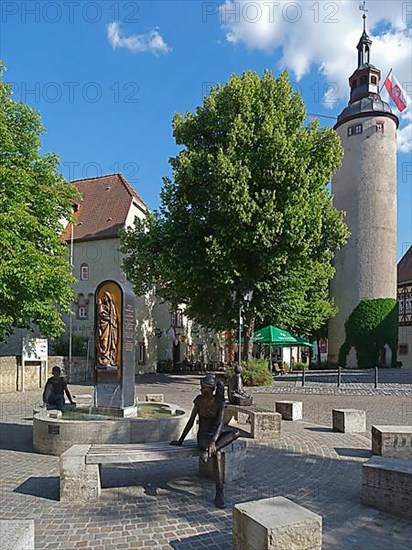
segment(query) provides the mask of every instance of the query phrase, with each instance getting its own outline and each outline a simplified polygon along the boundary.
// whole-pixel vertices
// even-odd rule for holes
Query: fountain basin
[[[41,410],[33,416],[33,447],[36,452],[52,455],[59,455],[73,445],[78,444],[135,443],[164,442],[179,438],[190,414],[177,405],[166,403],[138,403],[138,412],[141,416],[123,418],[107,415],[89,414],[85,411],[76,410],[56,418],[50,416],[51,411]]]

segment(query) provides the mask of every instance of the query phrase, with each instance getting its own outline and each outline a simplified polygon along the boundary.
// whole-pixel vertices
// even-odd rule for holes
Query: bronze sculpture
[[[97,364],[99,368],[116,367],[117,362],[119,335],[119,323],[118,316],[115,304],[110,292],[105,291],[103,297],[98,300],[97,307]]]
[[[229,402],[234,405],[246,405],[248,406],[253,404],[253,397],[248,395],[244,390],[243,385],[241,374],[242,372],[242,368],[240,365],[236,365],[235,370],[235,374],[231,378],[229,382],[228,389],[228,394]]]
[[[217,507],[222,509],[226,507],[224,489],[224,476],[221,450],[235,440],[240,436],[240,431],[224,426],[224,409],[225,405],[224,396],[224,386],[221,381],[217,381],[213,375],[208,375],[201,380],[201,394],[197,396],[193,402],[194,404],[190,417],[179,439],[170,443],[174,445],[181,445],[192,427],[194,423],[196,416],[199,416],[199,427],[197,435],[197,441],[199,449],[199,457],[205,462],[213,458],[213,463],[216,488],[216,493],[214,501]]]

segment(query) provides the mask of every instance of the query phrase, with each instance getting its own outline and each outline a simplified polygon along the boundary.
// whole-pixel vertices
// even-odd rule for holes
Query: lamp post
[[[247,309],[248,308],[253,297],[253,290],[247,290],[242,293],[239,302],[239,315],[238,338],[238,363],[241,367],[241,349],[242,329],[243,319],[242,314],[244,303]],[[237,292],[235,290],[232,294],[233,300],[235,301],[237,296]]]

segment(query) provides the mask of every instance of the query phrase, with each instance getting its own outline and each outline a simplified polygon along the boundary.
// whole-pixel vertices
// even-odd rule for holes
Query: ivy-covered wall
[[[348,354],[353,346],[356,351],[358,368],[367,368],[379,366],[380,354],[382,349],[387,344],[392,353],[391,366],[396,368],[398,340],[398,304],[396,299],[390,298],[382,298],[378,299],[366,299],[361,301],[351,314],[345,325],[346,340],[340,348],[339,357],[339,364],[345,367]]]

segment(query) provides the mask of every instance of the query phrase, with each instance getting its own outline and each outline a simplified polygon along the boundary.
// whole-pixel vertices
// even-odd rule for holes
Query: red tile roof
[[[143,212],[149,211],[147,205],[127,181],[122,174],[114,174],[104,176],[73,181],[83,199],[76,206],[75,217],[77,222],[74,228],[73,240],[76,242],[117,237],[119,230],[123,228],[132,202]],[[66,228],[63,238],[67,241],[71,238],[71,223]]]
[[[412,246],[410,246],[406,253],[401,259],[398,264],[397,268],[397,272],[398,284],[407,282],[412,281]]]

